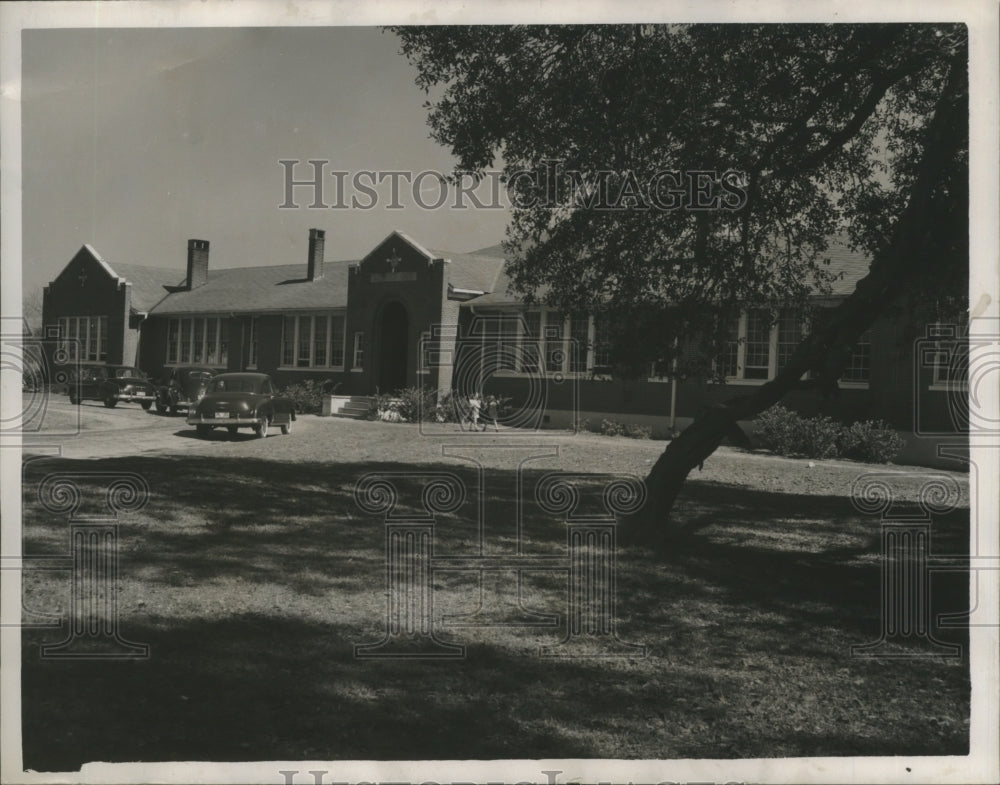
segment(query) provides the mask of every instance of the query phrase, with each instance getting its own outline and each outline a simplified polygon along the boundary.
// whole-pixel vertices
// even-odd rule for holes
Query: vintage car
[[[213,369],[195,366],[182,366],[174,368],[167,383],[158,387],[156,393],[156,408],[158,412],[163,413],[177,414],[180,410],[189,410],[206,392],[212,377],[217,373]]]
[[[277,394],[269,375],[258,373],[241,372],[237,373],[223,373],[213,377],[204,396],[190,409],[186,420],[189,425],[194,425],[199,436],[207,437],[213,428],[224,427],[233,435],[242,427],[252,427],[258,437],[266,437],[271,425],[280,426],[283,435],[290,432],[292,422],[296,419],[293,402],[288,398]]]
[[[73,404],[78,404],[83,400],[101,400],[107,408],[113,408],[120,402],[137,402],[147,411],[156,399],[155,389],[143,372],[137,368],[128,366],[97,366],[83,365],[77,369],[68,385],[69,400]]]

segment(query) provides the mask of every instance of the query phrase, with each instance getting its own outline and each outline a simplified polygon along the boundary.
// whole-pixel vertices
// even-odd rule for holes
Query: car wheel
[[[107,408],[114,408],[117,404],[117,399],[111,394],[107,394],[104,399],[104,406]]]
[[[151,409],[152,403],[151,401],[141,401],[140,404],[143,410],[147,411]]]
[[[197,433],[200,438],[208,438],[211,432],[212,428],[209,426],[201,425],[197,425],[196,428]]]
[[[254,430],[256,435],[260,438],[266,438],[268,430],[269,423],[267,418],[263,418],[260,424],[254,426]]]
[[[227,426],[227,429],[230,435],[235,435],[238,433],[238,426]]]
[[[281,432],[284,436],[290,433],[292,425],[290,419],[289,422],[281,425]]]
[[[169,407],[169,412],[171,416],[175,416],[179,413],[179,409],[178,408],[175,404],[171,404]]]
[[[80,405],[80,400],[76,393],[76,391],[70,388],[69,393],[69,400],[72,405]]]

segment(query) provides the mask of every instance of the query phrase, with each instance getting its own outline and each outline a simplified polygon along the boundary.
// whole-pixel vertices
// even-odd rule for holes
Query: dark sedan
[[[212,379],[205,395],[189,411],[187,423],[196,427],[199,436],[207,437],[213,428],[224,427],[233,435],[242,427],[252,428],[258,437],[266,437],[270,426],[279,426],[283,435],[290,432],[292,422],[296,419],[293,402],[288,398],[277,394],[269,375],[257,373],[222,373]]]
[[[107,408],[113,408],[120,402],[137,402],[147,411],[156,399],[155,389],[143,372],[137,368],[129,366],[80,366],[69,384],[68,391],[71,404],[78,404],[83,400],[101,400]]]
[[[182,410],[189,410],[203,397],[207,390],[210,382],[216,372],[209,368],[190,366],[182,366],[174,368],[166,385],[161,386],[157,389],[156,404],[157,411],[161,413],[168,412],[173,415]]]

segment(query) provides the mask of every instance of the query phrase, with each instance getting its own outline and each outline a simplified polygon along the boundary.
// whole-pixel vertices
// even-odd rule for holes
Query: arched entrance
[[[393,392],[407,386],[408,324],[408,317],[405,307],[399,302],[391,302],[383,310],[379,324],[379,357],[378,380],[379,391],[384,394]]]

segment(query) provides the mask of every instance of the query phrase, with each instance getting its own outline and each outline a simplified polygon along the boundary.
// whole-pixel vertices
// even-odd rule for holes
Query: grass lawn
[[[25,553],[30,556],[68,553],[68,521],[40,509],[37,483],[51,471],[140,473],[152,487],[148,507],[121,520],[119,606],[121,635],[151,647],[148,661],[58,661],[39,658],[39,645],[65,639],[66,628],[23,631],[24,764],[35,770],[71,770],[86,761],[572,758],[720,758],[796,756],[967,754],[970,689],[966,632],[934,629],[937,638],[963,645],[962,658],[859,659],[850,657],[850,646],[876,640],[880,627],[880,531],[877,519],[857,513],[849,501],[850,482],[862,472],[886,470],[841,462],[808,463],[723,449],[690,478],[675,514],[699,523],[690,539],[659,556],[634,547],[618,549],[617,636],[647,646],[646,657],[540,659],[536,650],[565,636],[567,573],[554,569],[523,572],[522,602],[537,614],[558,614],[559,626],[439,627],[438,637],[467,646],[465,659],[446,661],[357,660],[353,645],[379,641],[385,626],[385,521],[358,508],[352,495],[356,480],[370,472],[400,472],[400,512],[418,511],[422,471],[456,471],[468,489],[464,504],[436,521],[435,555],[466,555],[476,552],[482,508],[487,554],[515,552],[517,494],[524,495],[523,550],[530,554],[565,554],[566,524],[540,509],[531,490],[542,475],[555,469],[584,474],[619,471],[643,476],[664,445],[591,435],[540,437],[534,442],[559,446],[559,455],[527,462],[521,487],[505,435],[475,434],[484,489],[475,462],[441,454],[447,437],[419,438],[414,426],[302,419],[300,430],[285,438],[216,440],[200,449],[87,460],[42,458],[25,464]],[[435,573],[434,618],[476,611],[479,587],[476,572]],[[66,613],[69,580],[64,573],[25,572],[26,608]],[[934,520],[932,550],[939,555],[968,553],[967,480],[962,508]],[[933,614],[968,608],[968,573],[951,572],[933,576]],[[899,496],[913,499],[919,484],[910,471],[889,466]],[[81,515],[99,513],[104,486],[87,479]],[[583,505],[594,503],[600,486],[584,483]],[[900,651],[926,653],[928,646],[914,641]],[[516,574],[500,573],[509,592]]]

